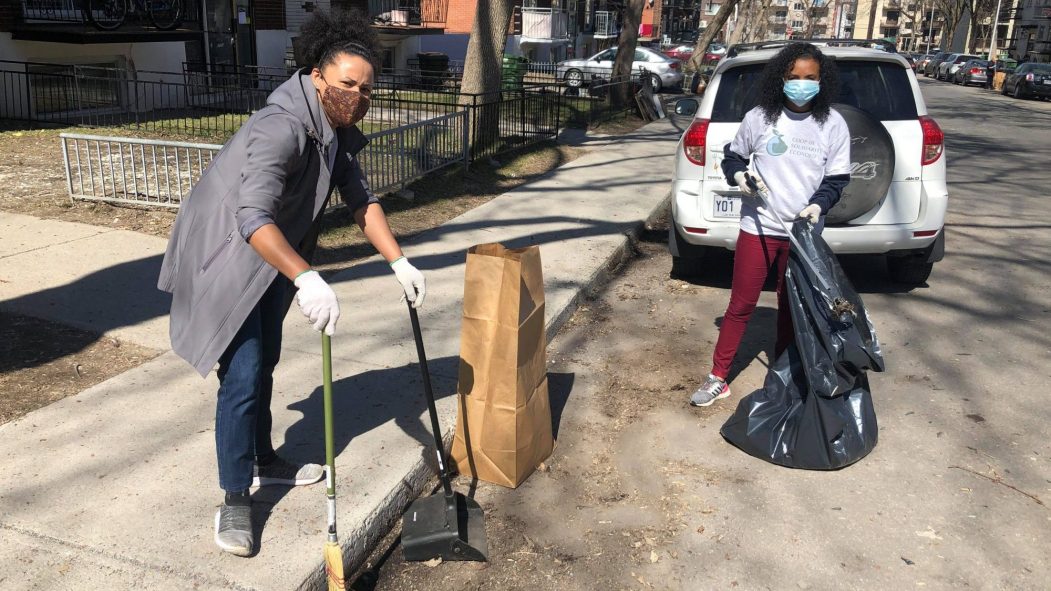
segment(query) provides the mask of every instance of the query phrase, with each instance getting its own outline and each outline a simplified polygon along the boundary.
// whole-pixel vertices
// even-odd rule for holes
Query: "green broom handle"
[[[327,494],[330,499],[334,498],[335,492],[335,453],[332,378],[331,337],[327,334],[322,333],[323,372],[324,430],[326,454],[327,478]],[[334,526],[334,516],[330,516],[330,526]]]

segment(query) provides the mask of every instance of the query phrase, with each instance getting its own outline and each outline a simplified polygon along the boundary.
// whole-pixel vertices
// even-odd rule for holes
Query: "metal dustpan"
[[[403,517],[401,537],[405,561],[423,561],[439,558],[448,561],[486,561],[488,551],[483,510],[474,500],[460,493],[453,491],[444,459],[444,448],[417,313],[410,305],[409,309],[435,443],[439,474],[443,491],[413,502]]]

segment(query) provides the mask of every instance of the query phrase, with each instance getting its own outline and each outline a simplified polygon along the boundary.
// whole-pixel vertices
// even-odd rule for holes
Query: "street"
[[[869,375],[881,432],[875,452],[857,464],[835,472],[790,471],[745,455],[719,437],[719,429],[743,396],[761,387],[773,346],[775,294],[765,291],[737,358],[732,397],[704,409],[689,408],[686,401],[709,369],[718,324],[728,301],[732,260],[727,252],[714,252],[705,276],[690,283],[669,278],[670,258],[665,247],[666,226],[658,225],[643,234],[636,256],[593,301],[587,301],[549,347],[549,368],[558,443],[552,458],[517,491],[480,483],[476,497],[487,511],[490,563],[407,564],[391,535],[354,587],[358,589],[971,589],[1045,589],[1049,586],[1047,549],[1051,547],[1051,445],[1046,436],[1051,415],[1051,206],[1049,202],[1051,103],[1010,99],[988,91],[920,80],[929,110],[946,134],[950,199],[945,260],[936,265],[927,287],[908,289],[889,282],[881,256],[854,256],[841,258],[875,323],[887,363],[887,373]]]

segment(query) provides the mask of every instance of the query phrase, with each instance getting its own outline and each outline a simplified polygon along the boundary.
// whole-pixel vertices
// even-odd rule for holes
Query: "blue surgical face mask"
[[[820,90],[820,85],[819,81],[807,80],[790,80],[784,82],[783,88],[785,96],[794,104],[799,107],[803,107],[819,94]]]

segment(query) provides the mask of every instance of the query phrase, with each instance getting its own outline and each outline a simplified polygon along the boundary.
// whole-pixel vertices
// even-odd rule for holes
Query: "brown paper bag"
[[[553,442],[546,370],[545,304],[540,253],[537,246],[511,250],[495,243],[473,246],[467,253],[458,392],[458,420],[451,454],[462,474],[512,488],[521,484],[552,451]]]

